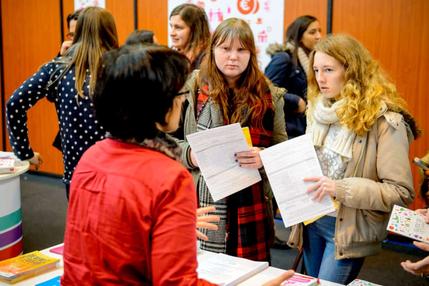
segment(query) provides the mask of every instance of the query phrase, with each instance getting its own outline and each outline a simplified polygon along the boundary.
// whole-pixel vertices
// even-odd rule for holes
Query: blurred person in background
[[[315,45],[321,38],[321,29],[319,21],[313,16],[309,15],[305,15],[297,18],[287,27],[285,44],[271,44],[267,49],[267,53],[271,55],[271,60],[265,70],[265,74],[274,84],[287,90],[285,97],[285,105],[284,107],[287,133],[289,138],[293,138],[304,134],[306,126],[305,111],[307,98],[306,94],[307,88],[307,77],[309,70],[309,53],[313,50]]]
[[[129,45],[138,44],[143,44],[147,43],[151,44],[159,44],[159,43],[153,31],[149,30],[141,29],[143,30],[136,30],[131,33],[127,38],[125,44]]]
[[[170,36],[172,43],[172,47],[185,55],[191,63],[191,70],[198,69],[205,54],[205,51],[210,38],[210,33],[207,15],[203,9],[193,4],[182,4],[174,8],[170,14],[169,20],[170,30]]]
[[[59,122],[64,168],[63,182],[65,183],[67,198],[69,194],[70,183],[75,166],[84,152],[97,141],[104,138],[105,133],[102,127],[95,118],[93,108],[92,95],[95,85],[96,77],[90,75],[95,75],[98,70],[100,60],[104,52],[118,47],[116,26],[112,15],[106,9],[95,7],[89,7],[81,10],[76,26],[76,31],[72,45],[66,52],[64,56],[55,59],[42,66],[37,72],[26,80],[13,94],[7,103],[6,114],[10,142],[15,155],[22,160],[29,160],[31,164],[38,168],[42,162],[40,154],[32,150],[28,137],[27,120],[27,111],[40,100],[46,97],[50,101],[54,102]]]

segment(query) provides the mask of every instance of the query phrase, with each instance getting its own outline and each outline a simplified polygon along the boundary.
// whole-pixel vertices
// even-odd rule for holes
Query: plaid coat
[[[217,214],[221,216],[220,229],[215,232],[208,232],[209,242],[202,242],[202,249],[218,252],[225,252],[231,255],[243,257],[254,260],[269,260],[269,250],[273,235],[273,221],[271,209],[271,192],[268,181],[263,171],[261,171],[263,181],[217,202],[213,202],[198,168],[193,167],[189,158],[190,148],[186,141],[179,142],[183,148],[182,160],[186,167],[191,170],[197,187],[200,206],[214,204],[217,209]],[[198,131],[224,125],[223,118],[218,106],[202,94],[198,97],[196,86],[196,77],[199,71],[195,71],[185,85],[184,89],[190,90],[188,98],[189,103],[186,109],[183,128],[185,136]],[[264,127],[267,132],[263,132],[249,125],[253,145],[264,148],[283,141],[287,139],[283,109],[283,95],[286,91],[269,84],[270,90],[266,95],[272,98],[272,108],[264,117]]]

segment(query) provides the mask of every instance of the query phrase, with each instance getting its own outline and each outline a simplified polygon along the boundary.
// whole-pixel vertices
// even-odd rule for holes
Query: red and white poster
[[[74,0],[74,9],[75,11],[80,9],[92,6],[101,7],[101,8],[105,8],[105,0]]]
[[[284,1],[276,0],[168,0],[168,16],[176,6],[185,3],[191,3],[203,7],[207,14],[211,31],[214,31],[218,24],[225,19],[233,17],[244,19],[249,23],[253,32],[258,53],[258,59],[260,67],[263,70],[270,60],[270,58],[265,51],[269,44],[274,43],[283,43]],[[171,47],[171,41],[169,38],[169,44]]]

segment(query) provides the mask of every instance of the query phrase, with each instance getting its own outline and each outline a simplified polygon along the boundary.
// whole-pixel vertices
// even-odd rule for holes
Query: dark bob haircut
[[[128,45],[139,44],[154,43],[154,34],[152,31],[148,30],[135,30],[130,34],[126,40],[125,44]]]
[[[156,126],[156,122],[164,126],[166,113],[172,108],[173,101],[184,84],[189,73],[189,62],[186,57],[178,52],[166,47],[155,45],[134,45],[130,46],[126,45],[119,48],[105,53],[98,74],[93,98],[96,117],[100,123],[113,137],[123,140],[135,140],[140,143],[145,139],[154,138],[160,132]]]

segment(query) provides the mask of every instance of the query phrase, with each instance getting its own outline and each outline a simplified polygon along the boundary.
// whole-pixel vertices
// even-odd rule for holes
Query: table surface
[[[63,245],[59,244],[57,245],[53,246],[43,250],[41,252],[47,255],[60,259],[60,261],[57,268],[53,270],[42,274],[19,282],[14,284],[10,284],[2,282],[0,282],[0,286],[12,285],[17,286],[33,286],[36,284],[44,282],[55,277],[63,275],[63,265],[62,256],[55,253],[49,251],[50,249]],[[256,278],[264,276],[264,271],[253,276],[248,280],[259,281],[255,283],[257,284],[249,283],[244,284],[249,286],[252,285],[259,286],[261,281],[260,279],[254,279]],[[341,286],[341,284],[334,283],[328,281],[320,280],[320,286]],[[276,270],[276,274],[279,271],[287,271],[276,268],[270,266],[267,271]],[[275,278],[274,276],[269,279]],[[247,281],[246,279],[243,283]]]
[[[1,286],[11,285],[18,286],[33,286],[36,284],[44,282],[50,279],[55,277],[60,276],[63,274],[63,268],[62,255],[60,255],[50,252],[49,249],[62,245],[63,244],[59,244],[48,248],[41,251],[42,253],[52,257],[59,258],[60,260],[57,265],[57,268],[48,272],[46,272],[37,276],[32,277],[13,284],[6,283],[4,282],[0,282]]]

